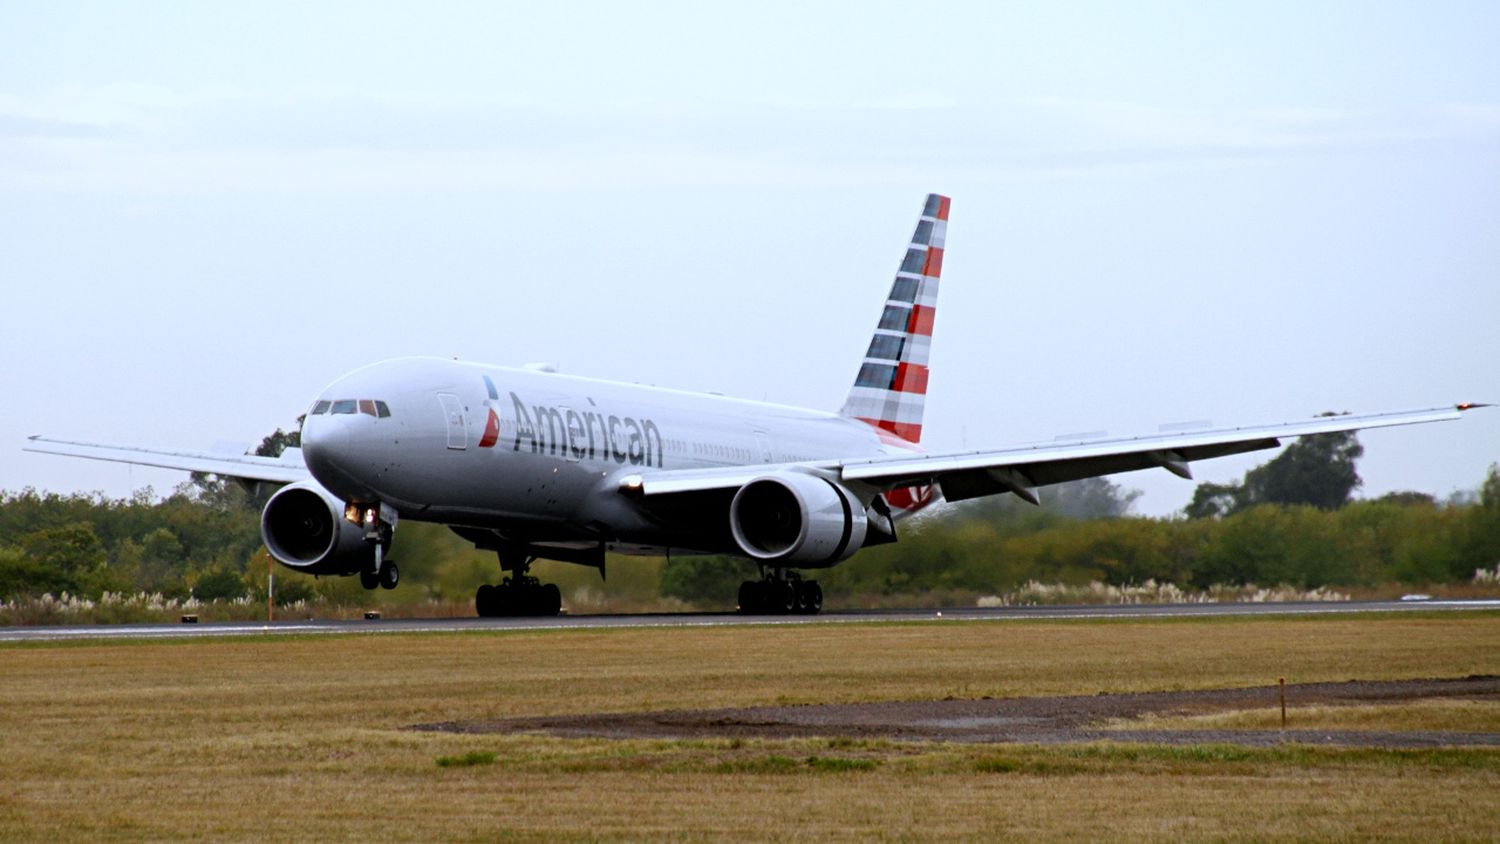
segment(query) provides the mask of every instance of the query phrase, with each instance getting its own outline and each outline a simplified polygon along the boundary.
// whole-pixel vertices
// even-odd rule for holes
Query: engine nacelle
[[[734,496],[729,510],[733,538],[743,553],[770,564],[812,568],[832,566],[851,555],[863,545],[867,528],[865,508],[851,492],[833,481],[811,474],[789,471],[763,476],[745,484]]]
[[[261,533],[264,544],[275,559],[288,567],[312,574],[348,575],[373,568],[374,545],[365,539],[365,528],[344,518],[344,503],[313,481],[303,481],[281,488],[266,504],[261,517]]]

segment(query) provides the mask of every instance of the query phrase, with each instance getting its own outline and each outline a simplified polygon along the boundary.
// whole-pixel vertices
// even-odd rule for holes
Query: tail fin
[[[949,197],[930,194],[897,274],[862,365],[841,412],[913,443],[920,441],[928,371],[929,354],[950,203]]]

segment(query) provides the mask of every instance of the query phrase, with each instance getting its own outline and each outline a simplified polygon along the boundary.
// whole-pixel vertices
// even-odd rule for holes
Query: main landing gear
[[[523,554],[513,554],[503,551],[499,553],[502,571],[513,571],[512,577],[505,577],[500,585],[484,584],[476,590],[475,603],[477,614],[482,617],[527,616],[557,616],[561,609],[561,592],[555,584],[542,584],[537,578],[527,575],[530,565],[536,558]]]
[[[738,592],[739,613],[746,614],[817,614],[822,608],[823,596],[821,588],[816,580],[803,580],[798,573],[776,568],[770,576],[764,576],[758,581],[743,581]]]

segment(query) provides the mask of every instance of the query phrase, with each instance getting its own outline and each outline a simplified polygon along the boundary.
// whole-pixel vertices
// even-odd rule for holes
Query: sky
[[[500,363],[554,362],[562,371],[835,410],[848,390],[926,192],[953,196],[924,430],[928,450],[977,449],[1094,430],[1127,436],[1185,420],[1239,424],[1500,398],[1500,3],[822,3],[10,3],[0,10],[0,490],[163,492],[185,479],[178,473],[22,453],[26,435],[202,449],[241,447],[294,422],[324,385],[367,362],[413,354]],[[1362,494],[1473,490],[1500,455],[1500,408],[1453,423],[1363,433]],[[1189,500],[1194,484],[1157,470],[1115,478],[1142,493],[1136,513],[1170,514]],[[1237,480],[1262,454],[1194,464],[1197,480]]]

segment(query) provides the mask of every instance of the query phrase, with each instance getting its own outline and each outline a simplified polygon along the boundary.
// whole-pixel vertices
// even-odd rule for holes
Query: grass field
[[[1500,674],[1500,613],[1153,621],[881,624],[356,636],[0,646],[0,840],[327,839],[417,840],[723,838],[983,838],[1024,836],[1046,839],[1392,839],[1493,840],[1500,826],[1500,749],[1413,750],[1127,745],[975,746],[838,739],[771,741],[640,741],[414,732],[410,724],[547,714],[822,702],[1141,691],[1324,681]],[[1494,710],[1438,702],[1379,711],[1364,706],[1293,714],[1327,727],[1495,730]],[[1265,712],[1230,714],[1228,726],[1264,726]]]

